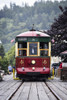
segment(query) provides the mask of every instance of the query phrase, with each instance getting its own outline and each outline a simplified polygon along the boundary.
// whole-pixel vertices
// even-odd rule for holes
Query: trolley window
[[[18,55],[21,56],[27,56],[27,42],[19,42],[18,45]]]
[[[48,43],[46,42],[40,42],[40,56],[48,56],[48,49],[49,51],[48,47]]]
[[[38,44],[36,43],[29,43],[29,55],[34,55],[34,56],[38,55],[37,49],[38,51],[37,47],[38,49]]]

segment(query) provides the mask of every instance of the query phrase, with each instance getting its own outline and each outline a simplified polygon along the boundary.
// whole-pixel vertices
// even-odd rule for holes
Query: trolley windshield
[[[37,43],[30,43],[29,46],[29,55],[37,55]]]

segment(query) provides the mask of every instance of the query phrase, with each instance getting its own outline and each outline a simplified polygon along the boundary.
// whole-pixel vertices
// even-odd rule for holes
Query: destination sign
[[[31,42],[37,42],[38,40],[38,38],[28,38],[28,41]]]
[[[35,41],[37,39],[33,38],[32,37],[32,41]]]
[[[18,41],[27,41],[27,38],[18,38]]]

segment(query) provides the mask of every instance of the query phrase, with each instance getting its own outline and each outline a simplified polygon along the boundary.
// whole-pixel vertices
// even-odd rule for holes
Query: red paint
[[[46,68],[44,71],[42,66],[41,68],[35,68],[35,70],[34,70],[31,68],[25,68],[23,72],[22,68],[18,68],[16,69],[18,74],[26,74],[28,72],[40,72],[40,74],[49,74],[50,72],[50,68]]]
[[[40,72],[42,74],[46,74],[50,73],[50,58],[42,58],[38,57],[40,58],[36,57],[37,58],[33,57],[29,57],[21,58],[17,57],[16,60],[16,67],[17,73],[22,74],[26,74],[26,72]],[[35,60],[36,63],[34,64],[30,63],[33,61],[31,60]],[[25,68],[23,72],[22,67],[24,67]],[[35,67],[35,70],[32,69],[32,67]],[[43,70],[43,68],[44,67],[47,69]],[[23,62],[25,63],[20,63]],[[22,61],[21,62],[21,60],[22,60]]]

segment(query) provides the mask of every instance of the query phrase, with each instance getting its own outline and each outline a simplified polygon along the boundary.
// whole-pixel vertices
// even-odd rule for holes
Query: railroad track
[[[21,83],[19,87],[15,90],[13,94],[9,97],[8,98],[7,100],[63,100],[63,99],[59,97],[57,93],[49,86],[47,82],[25,82]]]
[[[23,83],[22,81],[21,83],[13,93],[9,95],[9,98],[8,96],[7,100],[11,100],[15,94],[19,89]]]
[[[62,100],[62,98],[60,98],[60,96],[48,85],[46,81],[45,83],[46,85],[54,96],[55,96],[57,100]]]

